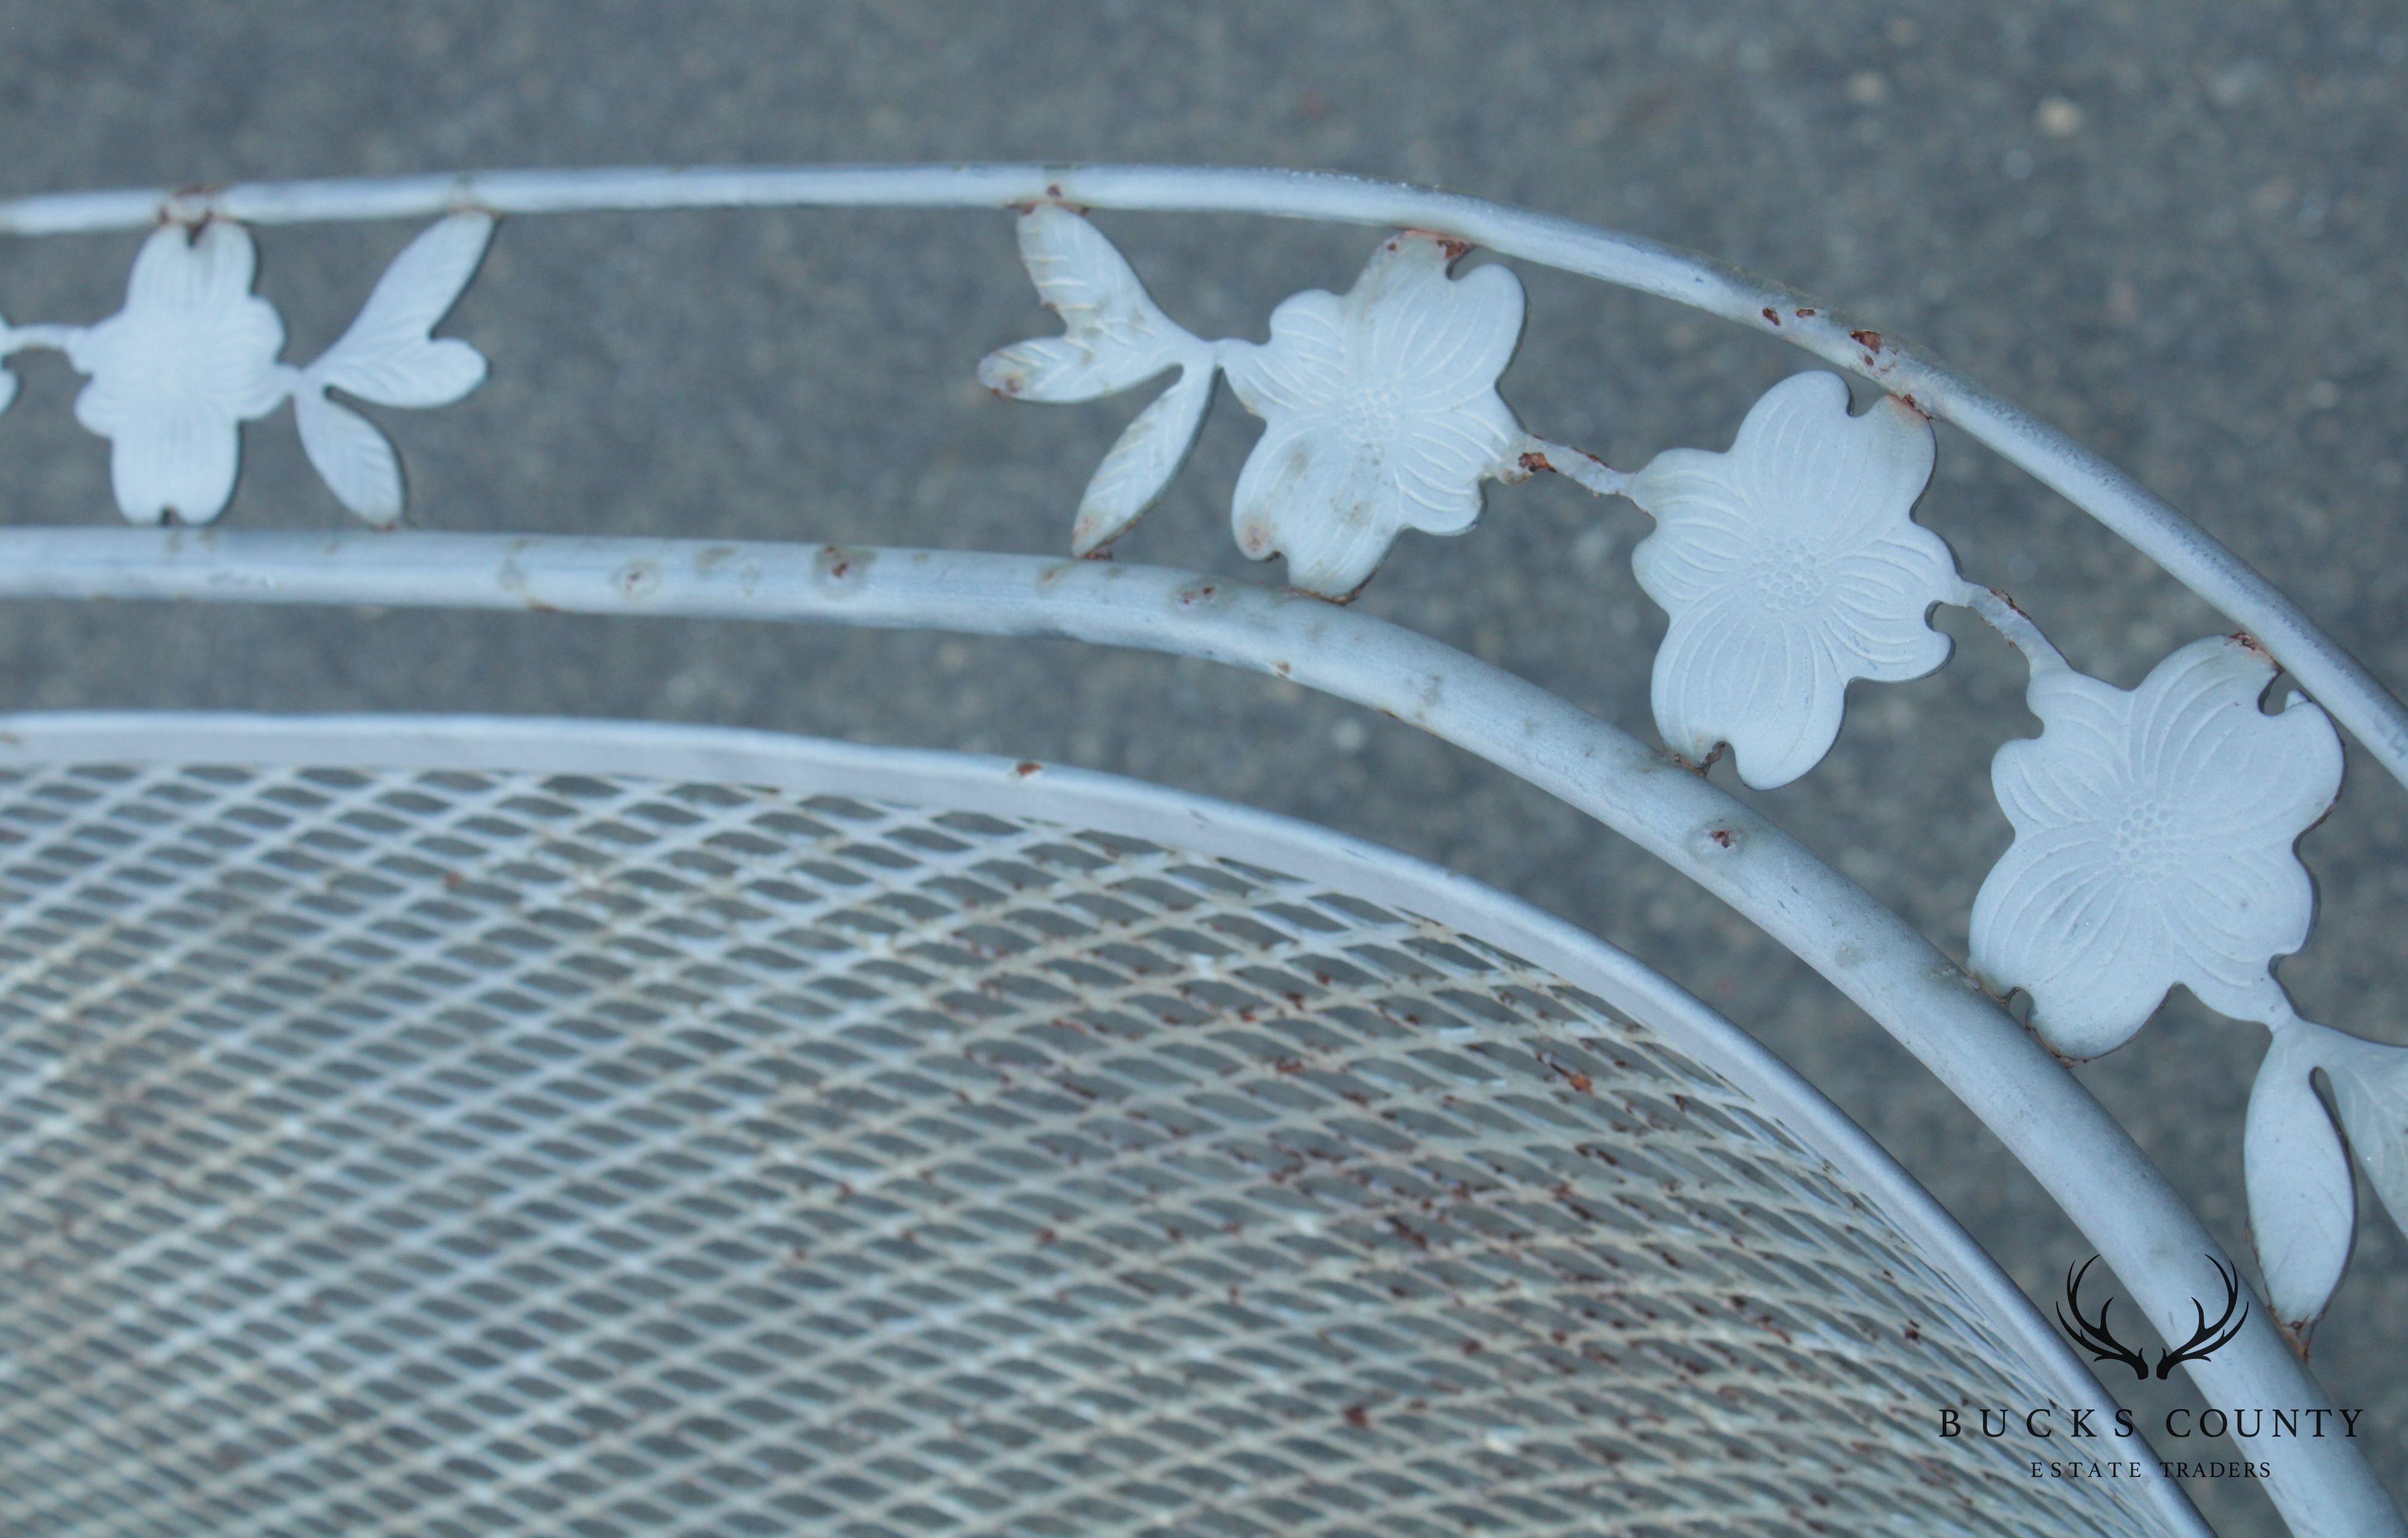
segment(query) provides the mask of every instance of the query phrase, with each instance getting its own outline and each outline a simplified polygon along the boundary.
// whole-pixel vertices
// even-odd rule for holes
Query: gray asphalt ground
[[[2182,4],[1265,6],[0,5],[0,130],[7,192],[498,165],[1095,158],[1322,167],[1438,183],[1709,251],[1817,293],[1955,361],[2118,461],[2270,574],[2382,677],[2408,683],[2402,420],[2408,418],[2407,9],[2378,4]],[[1539,793],[1384,718],[1209,666],[1023,643],[655,622],[20,605],[0,613],[0,705],[476,710],[720,722],[1058,759],[1211,792],[1369,835],[1512,889],[1649,957],[1796,1063],[1894,1151],[2042,1301],[2089,1248],[1957,1104],[1828,987],[1697,890]],[[515,221],[451,324],[493,358],[491,382],[456,408],[381,415],[404,449],[415,525],[1059,550],[1082,481],[1142,395],[1075,409],[1006,404],[970,381],[984,351],[1044,329],[1002,215],[776,212]],[[1955,618],[1959,655],[1933,679],[1856,694],[1844,738],[1817,773],[1760,801],[1854,877],[1960,956],[1974,888],[2009,837],[1985,780],[1995,744],[2034,729],[2005,648]],[[1641,516],[1544,479],[1491,493],[1488,521],[1459,541],[1410,537],[1362,601],[1646,731],[1648,662],[1664,624],[1628,575]],[[1750,401],[1803,356],[1667,305],[1529,270],[1530,325],[1503,389],[1532,428],[1632,467],[1669,445],[1724,446]],[[2158,571],[2022,475],[1947,430],[1924,514],[1974,576],[2012,588],[2080,666],[2128,687],[2179,642],[2226,626]],[[2357,755],[2341,812],[2304,844],[2324,898],[2318,932],[2281,973],[2312,1018],[2408,1042],[2408,969],[2397,916],[2408,884],[2408,797]],[[2133,1045],[2081,1071],[2235,1253],[2245,1253],[2241,1117],[2264,1036],[2177,999]],[[1198,332],[1261,337],[1269,307],[1299,287],[1345,288],[1373,239],[1367,232],[1246,220],[1103,219],[1171,311]],[[2363,1192],[2358,1256],[2316,1344],[2315,1365],[2396,1490],[2408,1484],[2408,1246]],[[0,518],[109,523],[105,446],[71,422],[72,375],[41,354],[0,428]],[[303,358],[334,338],[408,228],[369,225],[265,234],[261,280]],[[1120,557],[1270,581],[1231,547],[1226,505],[1255,424],[1223,399],[1188,472]],[[19,242],[0,252],[0,308],[15,322],[91,320],[116,309],[134,239]],[[280,417],[250,428],[233,525],[343,526]],[[2226,1532],[2276,1531],[2252,1488],[2193,1486]]]

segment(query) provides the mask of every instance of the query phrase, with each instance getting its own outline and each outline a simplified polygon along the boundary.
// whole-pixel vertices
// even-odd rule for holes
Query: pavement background
[[[2382,677],[2408,683],[2401,422],[2408,413],[2407,12],[2381,4],[1554,5],[1056,6],[65,6],[0,3],[0,130],[7,192],[489,166],[746,161],[1099,159],[1315,166],[1443,184],[1708,251],[1788,280],[1951,359],[2121,463],[2265,570]],[[1387,719],[1204,665],[1021,643],[653,622],[22,605],[0,613],[0,705],[487,710],[723,722],[1059,759],[1187,786],[1364,833],[1510,888],[1645,956],[1768,1042],[1880,1137],[2042,1301],[2088,1247],[1958,1106],[1828,987],[1698,892],[1544,797]],[[775,212],[512,221],[450,325],[493,359],[491,382],[458,407],[380,415],[404,451],[417,525],[799,539],[1056,551],[1084,477],[1144,395],[1069,409],[987,397],[969,367],[990,347],[1045,330],[1001,215]],[[1958,657],[1932,680],[1858,693],[1835,755],[1805,782],[1757,800],[1959,956],[1974,888],[2009,837],[1985,780],[1995,744],[2033,729],[2006,649],[1955,618]],[[1648,661],[1664,626],[1626,564],[1644,518],[1547,479],[1493,492],[1483,529],[1456,542],[1409,536],[1363,600],[1644,733]],[[1531,323],[1503,390],[1533,429],[1632,467],[1673,444],[1722,448],[1755,395],[1807,359],[1675,307],[1526,270]],[[2160,573],[2037,485],[1948,430],[1924,511],[1971,575],[2012,588],[2079,665],[2122,685],[2218,620]],[[2408,976],[2397,916],[2408,884],[2408,797],[2357,755],[2341,812],[2305,841],[2324,898],[2318,932],[2282,974],[2312,1018],[2408,1042]],[[2132,1045],[2082,1071],[2235,1253],[2246,1253],[2239,1132],[2263,1035],[2177,999]],[[1170,311],[1199,333],[1254,336],[1288,292],[1347,286],[1375,237],[1351,228],[1128,216],[1101,219]],[[2363,1191],[2358,1257],[2316,1343],[2316,1367],[2397,1491],[2408,1483],[2408,1246]],[[64,363],[37,355],[0,431],[0,519],[108,523],[106,446],[72,424]],[[260,276],[304,358],[336,336],[409,227],[270,230]],[[1226,502],[1256,424],[1223,399],[1184,477],[1119,556],[1268,581],[1229,544]],[[117,307],[133,238],[22,241],[0,252],[0,309],[15,321],[98,319]],[[342,526],[280,417],[250,428],[236,524]],[[2193,1486],[2222,1531],[2277,1531],[2252,1487]]]

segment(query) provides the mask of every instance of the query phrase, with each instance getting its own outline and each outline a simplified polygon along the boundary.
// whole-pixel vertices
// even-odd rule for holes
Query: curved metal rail
[[[1521,679],[1407,629],[1312,598],[1165,568],[986,553],[693,540],[122,529],[0,531],[0,597],[143,598],[706,616],[1060,638],[1206,658],[1283,678],[1384,712],[1484,757],[1602,822],[1705,886],[1818,970],[1909,1049],[2000,1137],[2099,1249],[2163,1335],[2183,1338],[2193,1300],[2172,1282],[2195,1257],[2224,1252],[2123,1128],[2030,1034],[1931,943],[1770,821],[1656,749]],[[2287,1447],[2262,1482],[2296,1532],[2408,1535],[2401,1516],[2353,1444],[2329,1438]],[[2190,1371],[2215,1404],[2322,1405],[2323,1392],[2258,1307],[2229,1346]]]
[[[421,217],[469,209],[507,214],[747,207],[1010,208],[1052,202],[1090,208],[1241,214],[1431,230],[1461,237],[1498,252],[1678,301],[1780,338],[1873,382],[1933,418],[1953,422],[2140,549],[2187,588],[2264,643],[2272,655],[2403,784],[2408,784],[2408,708],[2283,594],[2222,544],[2097,454],[1956,371],[1804,295],[1702,255],[1570,220],[1453,194],[1326,173],[1163,166],[995,165],[936,166],[609,168],[251,183],[195,190],[144,189],[48,194],[0,201],[0,233],[24,236],[149,228],[164,220],[196,222],[212,216],[262,224]]]

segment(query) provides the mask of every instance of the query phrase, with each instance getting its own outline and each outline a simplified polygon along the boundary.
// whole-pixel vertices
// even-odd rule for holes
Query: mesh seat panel
[[[2048,1403],[2047,1385],[1972,1291],[1928,1264],[1884,1204],[1665,1034],[1478,938],[1251,866],[1037,821],[710,783],[524,773],[80,766],[0,775],[0,1502],[8,1534],[840,1534],[2135,1533],[2165,1531],[2137,1489],[2033,1479],[2000,1445],[1935,1435],[1939,1405]]]

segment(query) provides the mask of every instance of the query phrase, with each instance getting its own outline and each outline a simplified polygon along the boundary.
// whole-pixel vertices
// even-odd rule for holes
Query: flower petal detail
[[[1799,374],[1770,389],[1749,412],[1727,453],[1679,449],[1664,452],[1630,481],[1627,492],[1659,525],[1633,553],[1633,569],[1641,586],[1673,619],[1656,661],[1652,693],[1659,731],[1676,753],[1698,761],[1727,741],[1742,781],[1760,790],[1786,783],[1813,769],[1835,741],[1851,680],[1905,681],[1945,664],[1951,642],[1927,622],[1931,607],[1955,596],[1960,582],[1944,542],[1912,521],[1912,510],[1930,477],[1935,453],[1928,422],[1902,403],[1885,398],[1861,416],[1850,416],[1847,386],[1836,374]]]
[[[2005,743],[1993,760],[1993,787],[2016,836],[1977,894],[1971,934],[1972,969],[1997,991],[2021,987],[2032,997],[2031,1026],[2052,1048],[2072,1056],[2096,1056],[2128,1041],[2177,983],[2220,1013],[2273,1023],[2289,1015],[2271,962],[2304,944],[2313,914],[2314,888],[2293,845],[2338,797],[2343,763],[2339,738],[2320,709],[2302,700],[2273,716],[2259,709],[2276,668],[2261,650],[2236,637],[2197,640],[2161,662],[2136,691],[2124,692],[2052,661],[2036,664],[2028,700],[2044,726],[2040,737]]]
[[[1222,343],[1222,366],[1240,402],[1268,424],[1240,476],[1231,515],[1241,552],[1257,560],[1285,554],[1291,586],[1342,600],[1368,581],[1402,530],[1459,534],[1478,521],[1484,481],[1514,470],[1526,435],[1494,386],[1518,344],[1525,308],[1520,281],[1506,268],[1488,266],[1456,280],[1447,274],[1461,247],[1436,237],[1404,232],[1385,240],[1345,296],[1313,290],[1289,297],[1274,312],[1268,344]]]
[[[172,517],[185,524],[207,523],[222,510],[232,494],[238,463],[238,428],[222,415],[194,405],[164,408],[137,418],[111,440],[112,486],[124,517],[135,523],[159,523]]]

